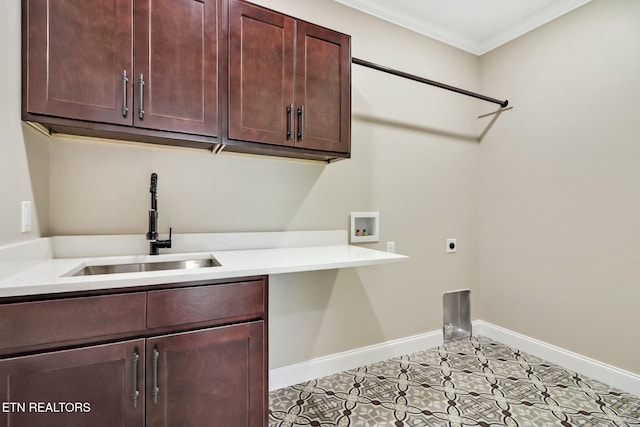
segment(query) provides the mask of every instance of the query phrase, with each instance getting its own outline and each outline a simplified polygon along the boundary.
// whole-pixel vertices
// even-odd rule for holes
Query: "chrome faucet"
[[[172,228],[170,228],[168,240],[158,240],[159,234],[157,230],[157,220],[158,216],[157,205],[157,174],[152,172],[150,180],[151,206],[149,213],[149,227],[148,232],[146,235],[146,239],[151,241],[150,244],[150,255],[159,255],[159,248],[171,248],[171,242]]]

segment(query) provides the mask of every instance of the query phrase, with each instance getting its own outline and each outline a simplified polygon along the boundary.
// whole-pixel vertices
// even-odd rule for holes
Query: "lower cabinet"
[[[44,352],[25,355],[20,349],[31,349],[36,344],[22,338],[19,348],[7,342],[0,343],[10,353],[0,360],[0,427],[242,427],[265,426],[267,419],[267,334],[266,311],[267,279],[261,277],[230,283],[209,283],[126,294],[135,302],[144,294],[147,303],[136,305],[146,320],[141,330],[137,322],[130,322],[131,333],[121,333],[109,343],[96,345],[89,340],[85,346],[78,344],[77,332],[59,334]],[[18,321],[29,322],[36,311],[59,306],[64,300],[65,311],[88,313],[83,307],[89,304],[95,310],[84,322],[98,324],[107,320],[112,308],[101,310],[100,303],[112,300],[103,296],[58,299],[0,305],[0,313],[8,314],[0,319],[0,332]],[[43,346],[42,338],[35,334],[38,346]],[[64,329],[70,326],[61,322],[57,327]],[[76,320],[72,315],[60,318]]]
[[[144,338],[112,344],[5,359],[0,361],[0,390],[1,410],[0,427],[111,427],[144,426],[144,383],[140,368],[143,363],[145,345]]]
[[[262,352],[264,323],[260,321],[251,323],[158,337],[147,340],[146,346],[147,358],[146,372],[147,384],[146,402],[147,414],[147,426],[159,427],[178,426],[205,426],[210,427],[259,426],[264,424],[265,416],[263,389],[265,382]]]

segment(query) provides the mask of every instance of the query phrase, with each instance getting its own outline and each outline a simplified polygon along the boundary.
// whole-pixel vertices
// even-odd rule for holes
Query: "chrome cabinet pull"
[[[290,140],[293,136],[294,116],[293,118],[294,108],[294,104],[290,104],[287,108],[288,118],[289,122],[288,125],[287,140]]]
[[[136,350],[132,355],[132,362],[133,368],[132,366],[133,383],[132,381],[133,387],[132,396],[131,396],[133,403],[133,407],[136,408],[139,395],[137,380],[138,374],[138,367],[139,355]]]
[[[153,369],[153,382],[152,395],[153,403],[157,405],[159,392],[160,390],[158,386],[158,365],[159,353],[156,347],[153,351],[152,370]]]
[[[127,87],[128,81],[126,69],[122,71],[122,82],[123,90],[122,105],[121,109],[123,117],[127,117],[128,111],[129,110],[127,106]]]
[[[304,140],[304,106],[301,106],[298,110],[299,122],[298,140],[302,141]]]
[[[139,117],[142,120],[144,117],[144,84],[145,86],[144,77],[141,73],[138,81],[139,89],[140,100],[139,98],[139,107],[138,111]]]

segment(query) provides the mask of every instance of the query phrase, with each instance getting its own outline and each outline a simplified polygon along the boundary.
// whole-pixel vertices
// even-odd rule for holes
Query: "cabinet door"
[[[244,426],[266,426],[266,404],[267,390],[264,348],[264,321],[229,326],[158,337],[147,340],[147,427],[176,426],[182,427],[199,426],[217,427]]]
[[[24,54],[23,89],[24,93],[23,108],[26,112],[106,123],[131,124],[131,95],[126,79],[131,80],[132,60],[132,0],[103,0],[98,2],[82,0],[23,0],[23,34]]]
[[[294,100],[294,60],[295,24],[294,20],[281,14],[239,1],[229,0],[229,138],[241,140],[281,145],[293,146],[295,141],[294,132],[294,109],[292,108]]]
[[[218,29],[218,0],[135,0],[135,74],[134,78],[135,92],[135,126],[154,129],[212,136],[218,136],[218,79],[217,75]]]
[[[0,400],[3,406],[0,416],[0,426],[23,427],[117,427],[144,426],[144,384],[143,379],[144,339],[118,343],[0,360]]]
[[[350,40],[348,36],[305,22],[298,22],[297,29],[296,96],[296,104],[298,119],[297,147],[346,153],[350,152],[351,86],[350,78],[351,67]]]

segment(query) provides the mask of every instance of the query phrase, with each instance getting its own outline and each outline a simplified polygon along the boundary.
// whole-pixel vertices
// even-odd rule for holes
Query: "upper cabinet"
[[[26,45],[23,54],[25,60],[23,72],[23,108],[28,113],[115,124],[132,125],[132,97],[127,82],[132,73],[132,13],[131,0],[112,0],[97,2],[78,0],[24,0],[23,13],[26,17],[26,32],[23,36],[23,41]]]
[[[299,147],[348,153],[350,149],[351,95],[351,66],[350,37],[309,23],[298,21],[296,43],[296,106],[299,118],[296,143]]]
[[[65,133],[213,149],[224,147],[231,151],[328,160],[350,157],[351,83],[350,37],[243,1],[227,0],[23,0],[23,120],[41,124],[50,132]]]
[[[216,0],[135,0],[134,17],[134,80],[137,90],[134,94],[134,126],[210,136],[217,136],[219,127],[218,110],[217,43],[218,4]]]
[[[217,60],[218,0],[106,0],[98,2],[83,0],[23,0],[24,29],[23,118],[49,125],[51,130],[69,131],[70,127],[101,129],[107,132],[125,130],[99,126],[106,124],[215,137],[219,134]],[[92,123],[68,122],[63,119],[73,119]]]
[[[350,150],[351,84],[350,80],[351,70],[350,37],[243,1],[229,0],[229,47],[228,58],[229,80],[229,139],[337,153],[335,157],[347,157]]]
[[[229,137],[233,139],[293,146],[295,141],[293,131],[294,121],[295,21],[281,14],[246,3],[230,0],[229,8]]]

